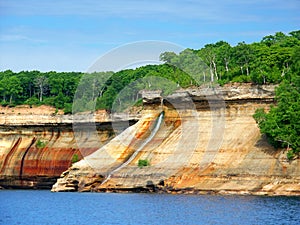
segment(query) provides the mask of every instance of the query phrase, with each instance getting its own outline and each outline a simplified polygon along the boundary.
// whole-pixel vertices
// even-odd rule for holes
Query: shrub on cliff
[[[72,157],[72,161],[71,159],[72,164],[73,164],[79,161],[79,157],[78,154],[74,154]]]
[[[287,157],[290,160],[298,156],[300,152],[300,120],[299,122],[300,114],[300,74],[295,73],[292,77],[290,81],[286,80],[282,82],[276,90],[276,97],[277,105],[270,109],[269,113],[265,113],[263,109],[258,109],[254,115],[254,119],[255,119],[262,133],[266,134],[272,145],[276,147],[286,148],[288,150]]]
[[[145,167],[146,166],[150,166],[150,161],[146,159],[139,159],[138,163],[138,167],[141,168]]]
[[[42,141],[39,139],[38,139],[36,143],[36,147],[39,148],[44,148],[46,145],[46,143]]]

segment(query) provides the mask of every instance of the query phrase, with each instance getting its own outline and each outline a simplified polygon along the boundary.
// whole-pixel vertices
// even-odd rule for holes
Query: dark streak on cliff
[[[28,147],[25,151],[22,157],[21,162],[20,170],[20,174],[19,175],[21,181],[22,179],[23,172],[24,162],[25,158],[30,149],[34,143],[35,143],[36,139],[37,138],[33,137],[32,141]]]

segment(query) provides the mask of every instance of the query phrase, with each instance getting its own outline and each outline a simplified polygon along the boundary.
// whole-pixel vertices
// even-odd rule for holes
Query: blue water
[[[122,194],[100,193],[52,193],[48,191],[36,191],[6,190],[0,192],[0,224],[68,224],[173,224],[285,224],[300,224],[300,197],[266,197],[244,196],[180,195],[154,194]]]

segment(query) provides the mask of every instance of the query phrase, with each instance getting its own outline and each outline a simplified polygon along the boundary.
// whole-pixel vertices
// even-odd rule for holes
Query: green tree
[[[300,74],[294,74],[290,82],[288,80],[284,80],[276,90],[276,95],[277,105],[271,108],[269,112],[265,113],[262,109],[257,110],[254,117],[262,133],[266,134],[271,143],[276,147],[288,148],[289,152],[288,158],[292,158],[292,156],[299,154],[300,150],[300,120],[299,122],[300,115]]]
[[[250,73],[249,68],[249,64],[253,57],[251,45],[247,45],[245,42],[241,42],[235,47],[236,49],[236,55],[237,63],[239,64],[241,71],[242,75],[244,74],[244,70],[246,70],[246,74],[248,77]]]
[[[22,88],[21,83],[17,76],[12,76],[7,79],[6,87],[7,93],[10,97],[9,103],[12,104],[13,99],[16,97],[18,97],[18,94],[22,92]]]

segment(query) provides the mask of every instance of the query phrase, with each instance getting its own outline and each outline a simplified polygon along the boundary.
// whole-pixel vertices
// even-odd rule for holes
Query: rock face
[[[114,132],[122,130],[129,123],[121,120],[114,122],[114,129],[109,115],[103,112],[90,113],[80,115],[77,125],[80,125],[81,129],[74,132],[73,118],[69,115],[54,114],[55,110],[48,107],[30,108],[23,107],[21,108],[1,108],[0,122],[0,187],[9,188],[45,188],[50,189],[62,172],[68,169],[72,164],[72,162],[79,160],[97,150],[115,136]],[[91,127],[95,130],[95,134],[91,136]],[[130,123],[136,123],[132,119]],[[84,138],[78,138],[79,135]]]
[[[258,86],[245,85],[218,88],[181,90],[163,99],[158,92],[150,92],[144,93],[144,108],[141,119],[135,124],[111,140],[104,146],[73,165],[61,175],[51,191],[151,191],[177,193],[204,193],[278,195],[300,195],[300,159],[288,162],[284,153],[275,150],[262,136],[252,116],[257,108],[263,107],[268,110],[270,106],[274,101],[274,86]],[[139,160],[146,160],[151,165],[138,167]],[[162,122],[158,124],[158,117],[163,110],[164,116]]]

